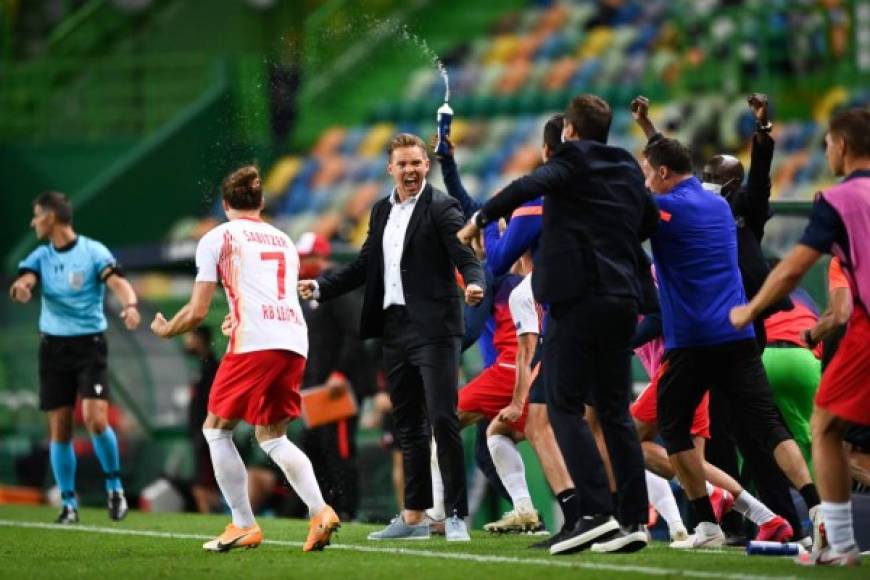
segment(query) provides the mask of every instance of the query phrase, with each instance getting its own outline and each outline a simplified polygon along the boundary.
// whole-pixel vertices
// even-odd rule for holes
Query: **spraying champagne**
[[[453,111],[446,100],[442,106],[438,108],[436,117],[437,123],[437,130],[438,140],[435,149],[437,155],[447,155],[449,152],[449,147],[447,141],[450,135],[450,129],[453,115]]]

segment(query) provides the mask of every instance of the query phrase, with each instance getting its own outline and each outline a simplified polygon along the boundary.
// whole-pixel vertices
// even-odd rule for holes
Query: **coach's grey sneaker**
[[[437,519],[433,519],[427,512],[426,520],[429,524],[430,528],[430,535],[445,536],[445,526],[446,518]]]
[[[466,525],[464,520],[455,513],[455,514],[445,520],[445,535],[448,542],[470,541],[471,539]]]
[[[367,536],[369,540],[426,540],[431,538],[429,520],[425,519],[419,524],[414,525],[406,523],[402,514],[393,518],[387,527],[380,531],[371,533]]]

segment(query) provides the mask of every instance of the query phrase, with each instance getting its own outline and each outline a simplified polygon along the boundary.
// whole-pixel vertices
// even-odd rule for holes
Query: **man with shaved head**
[[[754,92],[746,99],[756,121],[751,148],[751,161],[746,182],[743,164],[734,156],[727,154],[716,154],[705,163],[702,174],[703,187],[722,196],[730,205],[737,227],[738,265],[747,299],[754,297],[762,286],[769,272],[769,266],[764,256],[761,245],[765,225],[772,215],[769,201],[771,192],[770,171],[775,142],[770,135],[772,128],[768,113],[768,97]],[[774,512],[780,514],[788,520],[795,533],[800,532],[800,522],[788,488],[788,482],[781,472],[761,467],[772,463],[772,457],[764,450],[745,439],[746,435],[731,428],[732,418],[728,403],[719,393],[711,392],[710,406],[711,438],[706,449],[707,459],[737,479],[739,475],[737,458],[734,448],[735,440],[745,459],[744,475],[750,476],[756,481],[761,499]],[[634,118],[651,144],[663,138],[648,117],[649,100],[640,95],[631,102],[631,110]],[[791,301],[787,297],[770,305],[754,322],[755,338],[761,353],[767,344],[764,320],[776,312],[793,309]],[[726,531],[739,531],[739,522],[726,519]]]

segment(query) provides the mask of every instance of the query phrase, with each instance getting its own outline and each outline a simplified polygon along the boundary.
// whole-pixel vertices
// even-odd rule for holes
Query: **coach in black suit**
[[[606,145],[611,118],[610,106],[598,96],[586,95],[573,99],[566,114],[562,143],[545,163],[528,176],[516,180],[485,204],[459,236],[465,241],[486,224],[541,194],[544,198],[543,222],[540,248],[532,280],[536,300],[549,305],[550,323],[546,330],[542,366],[547,387],[549,417],[579,495],[582,518],[575,529],[551,544],[551,554],[576,551],[617,535],[600,546],[606,551],[631,551],[645,547],[648,504],[641,447],[628,411],[631,382],[631,343],[644,293],[644,278],[649,276],[640,244],[656,227],[659,212],[645,189],[642,171],[629,151]],[[583,415],[585,403],[591,403],[597,411],[616,476],[620,502],[618,513],[623,531],[612,517],[614,510],[603,465]]]
[[[466,283],[465,301],[474,305],[482,299],[485,285],[483,269],[471,250],[459,242],[456,235],[465,222],[457,201],[426,183],[429,164],[424,142],[414,135],[400,134],[390,143],[388,169],[396,184],[392,194],[376,203],[371,212],[368,235],[358,257],[346,267],[329,272],[314,280],[299,281],[300,296],[328,300],[365,284],[365,293],[360,329],[361,339],[383,336],[384,361],[397,432],[404,457],[405,479],[405,508],[398,529],[371,539],[386,539],[424,533],[409,528],[425,520],[424,510],[433,506],[430,469],[430,436],[434,432],[444,485],[447,514],[458,520],[468,514],[464,457],[456,411],[460,339],[465,329],[454,267],[460,271]],[[452,525],[447,521],[448,540]]]

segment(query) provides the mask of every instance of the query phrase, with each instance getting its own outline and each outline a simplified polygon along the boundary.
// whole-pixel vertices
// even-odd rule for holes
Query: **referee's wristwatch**
[[[768,134],[772,131],[773,123],[768,120],[766,123],[756,122],[756,131],[763,133]]]

